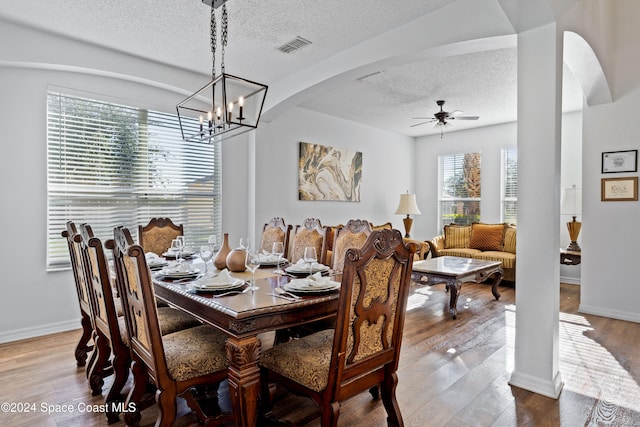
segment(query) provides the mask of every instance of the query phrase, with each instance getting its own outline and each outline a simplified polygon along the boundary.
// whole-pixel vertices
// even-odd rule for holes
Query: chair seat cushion
[[[484,251],[477,255],[474,255],[474,258],[482,260],[494,261],[498,261],[502,262],[502,267],[506,269],[510,269],[515,268],[516,258],[516,254],[508,252],[496,251]]]
[[[169,376],[176,381],[182,381],[228,369],[225,347],[226,335],[210,326],[206,325],[196,327],[187,329],[166,335],[162,337]]]
[[[259,365],[292,380],[312,390],[319,392],[325,389],[327,385],[334,333],[334,329],[328,329],[297,339],[277,345],[262,353]]]
[[[158,307],[157,309],[159,325],[162,335],[167,335],[182,330],[202,325],[202,323],[192,316],[182,311],[169,307]]]

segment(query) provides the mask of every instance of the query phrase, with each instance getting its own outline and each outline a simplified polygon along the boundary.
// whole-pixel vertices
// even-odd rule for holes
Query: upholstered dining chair
[[[74,278],[81,316],[82,335],[75,349],[75,357],[78,368],[86,366],[88,354],[94,350],[93,341],[93,323],[90,296],[88,289],[84,266],[81,255],[79,245],[74,242],[73,236],[77,234],[77,227],[73,221],[66,222],[66,229],[62,231],[62,235],[67,241],[72,269]],[[91,363],[87,367],[87,377]]]
[[[302,224],[295,227],[295,231],[293,235],[293,241],[291,247],[290,261],[294,263],[303,257],[305,247],[315,247],[319,258],[319,262],[324,264],[326,255],[326,238],[327,228],[322,226],[321,221],[315,218],[306,218]]]
[[[144,248],[145,252],[152,252],[160,256],[168,250],[171,246],[171,242],[179,236],[183,235],[183,224],[178,225],[174,224],[170,218],[152,218],[146,226],[138,225],[138,234],[139,244]]]
[[[175,420],[177,409],[176,399],[179,395],[186,400],[189,407],[194,410],[200,422],[209,425],[218,425],[233,420],[231,413],[219,413],[212,416],[205,414],[193,393],[197,386],[212,386],[217,388],[222,380],[227,379],[227,360],[225,350],[226,336],[212,327],[204,325],[176,332],[162,336],[159,323],[152,280],[143,249],[140,245],[134,244],[128,229],[123,227],[114,228],[113,253],[119,280],[118,287],[121,293],[132,358],[133,385],[124,405],[140,401],[147,387],[152,383],[157,389],[155,398],[160,410],[155,426],[171,426]],[[126,425],[138,425],[141,417],[137,404],[137,411],[125,413]]]
[[[383,403],[387,413],[389,426],[403,426],[403,421],[395,394],[398,381],[397,371],[414,254],[418,248],[415,243],[404,244],[399,230],[376,230],[370,234],[361,248],[351,248],[347,250],[341,284],[336,327],[278,345],[262,353],[260,359],[262,412],[267,420],[271,417],[270,382],[280,383],[295,393],[306,395],[321,407],[321,427],[337,426],[341,402],[373,387],[380,386]]]
[[[343,272],[344,261],[346,252],[349,248],[360,248],[364,243],[372,231],[369,221],[357,219],[352,219],[347,222],[345,226],[338,228],[335,232],[333,247],[331,268],[336,272]]]
[[[113,373],[114,378],[105,400],[108,409],[106,413],[109,424],[118,421],[119,417],[118,413],[114,411],[111,403],[123,400],[121,394],[129,375],[130,360],[129,339],[125,325],[120,299],[114,295],[110,271],[101,240],[95,236],[90,225],[81,223],[79,233],[73,236],[73,240],[79,244],[86,271],[86,275],[90,296],[93,303],[91,307],[94,328],[95,356],[90,367],[89,378],[89,383],[95,394],[100,394],[104,383],[103,378]],[[158,311],[158,320],[162,334],[166,334],[202,325],[199,321],[186,313],[167,307],[160,307]]]
[[[273,243],[278,242],[282,242],[284,246],[284,258],[288,258],[290,233],[292,229],[292,225],[286,225],[284,219],[278,217],[274,217],[269,222],[264,225],[261,237],[260,251],[272,252]]]

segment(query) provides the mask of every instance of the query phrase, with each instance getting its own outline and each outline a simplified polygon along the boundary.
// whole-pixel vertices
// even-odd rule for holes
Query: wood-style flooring
[[[575,285],[561,284],[560,343],[560,372],[565,384],[559,399],[555,400],[508,385],[512,363],[515,315],[515,296],[513,287],[501,287],[502,298],[497,302],[493,299],[488,285],[464,284],[460,298],[458,320],[452,320],[447,313],[448,296],[442,285],[427,287],[414,284],[406,320],[397,394],[406,426],[640,426],[640,324],[577,313],[580,287]],[[0,401],[34,405],[35,412],[15,413],[0,412],[0,426],[107,426],[103,413],[81,413],[78,406],[103,403],[103,396],[91,397],[83,369],[76,367],[73,351],[79,335],[79,330],[0,345]],[[342,405],[339,426],[370,427],[386,425],[385,412],[380,401],[373,401],[368,393],[363,393]],[[319,427],[318,410],[311,402],[278,389],[274,413],[303,427]],[[48,414],[43,412],[43,405],[71,405],[73,411]],[[154,407],[143,412],[142,426],[153,425],[157,413]],[[221,388],[221,406],[228,405],[225,382]],[[176,424],[183,427],[194,420],[188,416]],[[104,394],[111,382],[107,378]]]

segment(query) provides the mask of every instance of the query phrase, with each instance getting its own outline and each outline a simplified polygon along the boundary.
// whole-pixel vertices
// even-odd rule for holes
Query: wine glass
[[[303,259],[309,266],[309,276],[313,275],[312,274],[312,270],[313,264],[317,261],[316,248],[314,247],[306,247],[305,246]]]
[[[260,265],[260,261],[259,252],[253,251],[247,249],[245,259],[245,265],[248,270],[251,271],[252,277],[250,289],[253,291],[259,288],[255,286],[255,272]]]
[[[179,237],[171,241],[171,248],[172,252],[177,252],[176,259],[180,264],[182,261],[182,251],[184,247],[184,238],[181,236],[177,236]]]
[[[276,256],[277,256],[277,268],[274,272],[274,273],[279,274],[283,274],[284,272],[280,267],[280,262],[281,258],[284,254],[284,246],[283,242],[274,242],[272,248],[272,254]]]
[[[204,274],[206,275],[208,271],[207,263],[213,258],[215,248],[215,244],[211,243],[207,243],[200,246],[199,253],[200,258],[204,261],[205,265],[205,270]]]

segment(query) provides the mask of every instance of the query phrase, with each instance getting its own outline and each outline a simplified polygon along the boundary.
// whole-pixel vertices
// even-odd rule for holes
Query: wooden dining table
[[[275,274],[272,267],[258,269],[255,274],[257,290],[228,296],[218,297],[214,294],[196,293],[184,281],[175,283],[154,278],[154,285],[156,297],[179,309],[224,332],[228,337],[226,343],[226,352],[229,364],[228,379],[230,398],[236,426],[251,427],[256,425],[260,387],[260,379],[258,363],[261,351],[261,344],[258,334],[300,325],[317,320],[329,319],[337,314],[339,291],[318,295],[308,295],[296,300],[290,300],[270,295],[275,293],[276,288],[287,283],[291,277]],[[251,280],[251,273],[232,273],[233,277],[245,280]],[[332,279],[339,281],[339,276]]]

